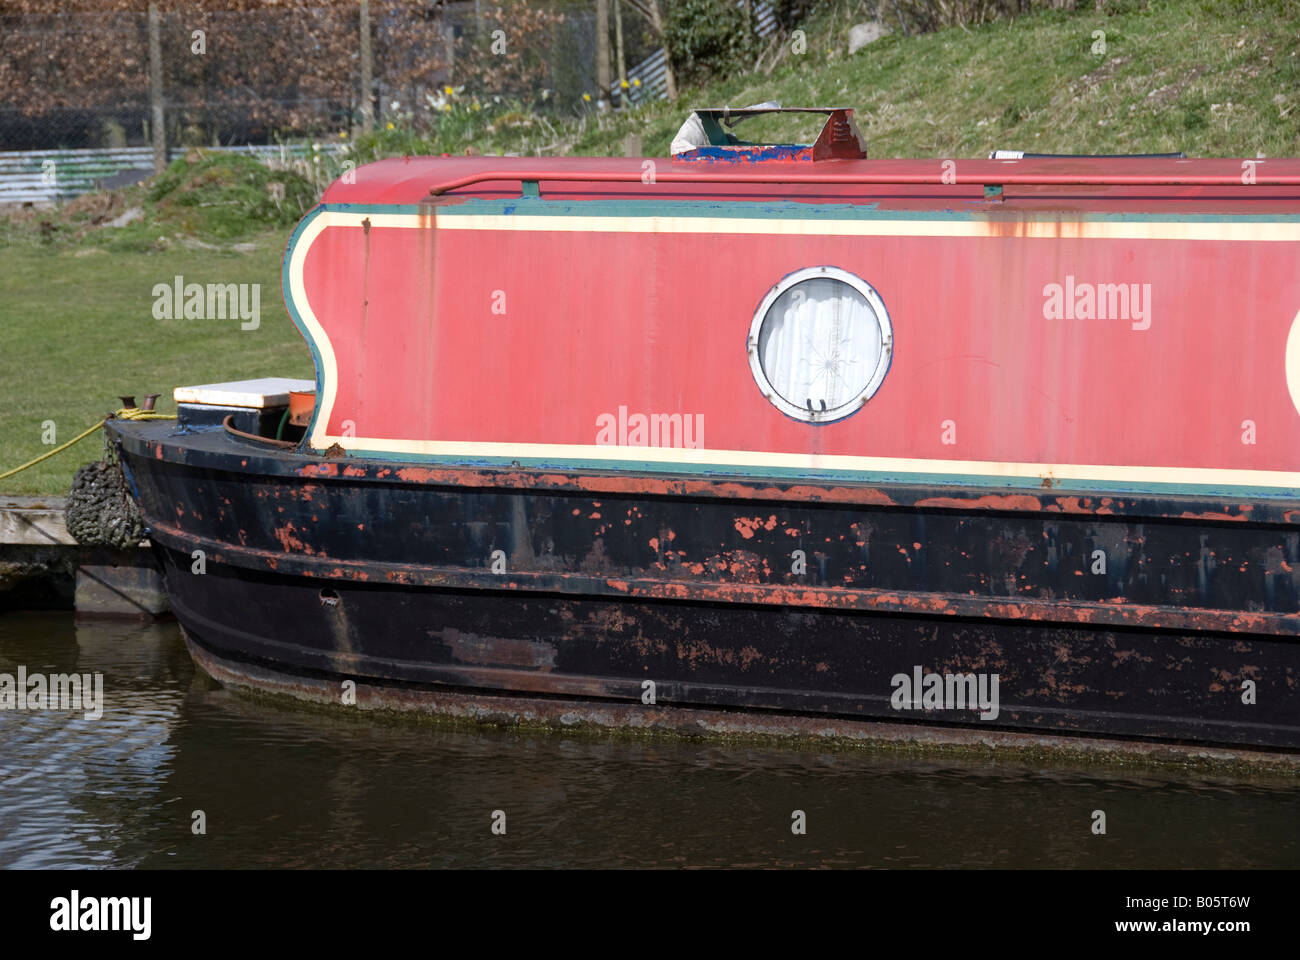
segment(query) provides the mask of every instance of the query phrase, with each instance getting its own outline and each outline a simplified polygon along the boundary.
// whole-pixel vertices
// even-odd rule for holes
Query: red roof
[[[1133,209],[1140,201],[1187,201],[1206,212],[1300,212],[1300,159],[1270,159],[1056,158],[1009,160],[873,159],[814,162],[676,161],[669,159],[586,157],[554,158],[465,156],[392,158],[355,169],[353,182],[336,181],[324,192],[323,203],[407,205],[433,200],[443,204],[467,197],[519,198],[522,180],[540,180],[541,196],[556,199],[632,199],[802,200],[812,202],[877,202],[881,208],[940,210],[986,203],[985,185],[1002,186],[1002,197],[1027,208]],[[995,201],[988,205],[1010,211],[1015,208]],[[1259,209],[1259,201],[1269,201],[1267,211]],[[655,182],[643,182],[651,171]]]

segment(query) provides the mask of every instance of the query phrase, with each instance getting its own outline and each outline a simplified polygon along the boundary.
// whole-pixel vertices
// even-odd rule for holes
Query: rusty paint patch
[[[285,552],[290,553],[296,551],[308,555],[313,555],[313,549],[299,538],[294,535],[294,528],[292,522],[277,528],[274,533],[276,538],[282,545]]]
[[[457,662],[478,665],[523,667],[549,672],[555,665],[556,650],[553,644],[540,641],[500,638],[468,633],[449,628],[443,630],[438,636],[447,646],[452,656]]]

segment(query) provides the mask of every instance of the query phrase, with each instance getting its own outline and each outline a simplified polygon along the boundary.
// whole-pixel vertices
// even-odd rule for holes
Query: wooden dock
[[[79,545],[68,533],[64,517],[65,497],[0,496],[0,610],[74,608],[79,616],[124,616],[154,618],[166,615],[170,610],[161,576],[147,541],[129,551]]]
[[[64,519],[65,497],[42,497],[0,496],[0,548],[14,545],[35,546],[78,546],[68,533]]]

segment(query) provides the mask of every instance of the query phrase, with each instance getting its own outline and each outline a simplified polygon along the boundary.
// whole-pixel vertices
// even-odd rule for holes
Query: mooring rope
[[[67,449],[101,428],[109,419],[138,420],[176,420],[176,415],[161,414],[136,408],[122,408],[107,416],[71,440],[22,465],[0,474],[0,480],[13,476]]]
[[[146,537],[144,524],[109,436],[105,434],[102,460],[85,464],[75,473],[65,506],[65,522],[68,532],[77,543],[126,549],[139,543]],[[74,445],[99,430],[110,420],[175,420],[176,416],[131,407],[118,409],[65,443],[18,467],[0,474],[2,480],[42,462]]]

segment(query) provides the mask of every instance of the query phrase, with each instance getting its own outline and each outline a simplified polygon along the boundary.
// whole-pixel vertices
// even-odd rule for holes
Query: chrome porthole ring
[[[854,274],[834,266],[805,267],[786,276],[768,291],[755,313],[746,345],[752,374],[763,395],[784,414],[804,422],[822,424],[843,419],[860,409],[879,389],[889,369],[893,345],[892,324],[882,298],[870,284]]]

